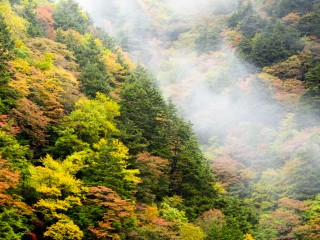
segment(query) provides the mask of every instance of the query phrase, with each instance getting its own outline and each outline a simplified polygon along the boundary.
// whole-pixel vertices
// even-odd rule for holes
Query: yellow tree
[[[84,99],[79,100],[75,105],[75,109],[68,117],[64,118],[58,130],[59,137],[57,140],[53,149],[53,153],[62,158],[74,153],[84,151],[87,153],[86,162],[87,167],[83,168],[79,174],[84,182],[90,186],[103,186],[112,187],[119,195],[130,195],[133,188],[140,180],[137,176],[138,170],[128,168],[128,148],[120,141],[115,137],[119,132],[114,118],[120,115],[119,109],[119,105],[108,97],[98,92],[96,98],[92,100]]]
[[[198,227],[191,223],[185,223],[187,224],[183,224],[180,228],[180,235],[182,240],[203,240],[205,236],[203,232],[200,227]]]
[[[82,239],[83,234],[79,227],[75,225],[71,219],[63,213],[74,206],[81,205],[82,195],[88,190],[82,184],[80,180],[76,179],[74,175],[82,166],[81,158],[77,155],[72,156],[61,162],[55,160],[49,155],[42,159],[43,166],[30,166],[30,171],[31,177],[30,184],[40,196],[40,198],[37,203],[33,205],[35,211],[44,215],[44,221],[47,227],[44,236],[59,240],[64,239]]]
[[[27,37],[26,36],[27,24],[26,20],[18,16],[12,9],[9,1],[7,0],[4,0],[0,1],[0,13],[4,16],[6,25],[9,27],[12,38],[16,40]]]

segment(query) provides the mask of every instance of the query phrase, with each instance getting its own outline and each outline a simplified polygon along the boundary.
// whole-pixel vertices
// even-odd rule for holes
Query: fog
[[[219,19],[225,17],[228,12],[232,12],[237,6],[237,1],[231,0],[164,0],[160,1],[142,0],[127,0],[123,1],[107,0],[77,0],[80,4],[92,17],[96,24],[103,28],[116,39],[123,49],[129,53],[134,62],[143,64],[150,70],[155,77],[165,98],[171,98],[178,107],[181,114],[190,121],[203,146],[208,145],[214,139],[218,139],[222,145],[230,132],[242,124],[248,124],[253,127],[277,129],[283,120],[293,108],[285,108],[274,99],[271,92],[270,86],[259,78],[255,67],[243,61],[237,54],[229,41],[221,35],[216,49],[203,53],[199,52],[192,40],[197,29],[204,26],[209,22],[215,27],[219,27]]]
[[[222,137],[234,126],[242,122],[255,122],[275,126],[284,114],[276,104],[264,98],[268,90],[260,86],[266,93],[255,94],[252,84],[255,77],[254,67],[242,62],[236,55],[228,42],[222,40],[217,51],[199,55],[194,46],[186,45],[179,43],[186,33],[192,29],[195,22],[201,22],[208,15],[226,13],[235,9],[236,1],[220,0],[180,1],[174,0],[154,1],[154,5],[145,5],[147,1],[137,0],[113,1],[95,0],[91,1],[79,0],[80,5],[91,15],[96,23],[114,37],[126,51],[130,53],[135,62],[141,63],[147,67],[156,78],[163,94],[167,98],[172,98],[179,108],[182,115],[193,124],[194,129],[202,142],[208,141],[213,135]]]

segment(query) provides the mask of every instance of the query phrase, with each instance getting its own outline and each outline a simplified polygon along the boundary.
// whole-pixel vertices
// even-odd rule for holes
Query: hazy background
[[[210,17],[213,13],[217,16],[233,11],[237,5],[237,1],[225,0],[176,1],[172,0],[162,1],[156,1],[152,4],[146,5],[144,1],[138,0],[114,1],[95,0],[91,1],[79,0],[80,5],[89,13],[97,24],[102,27],[116,39],[124,49],[130,53],[135,62],[144,64],[154,74],[165,97],[170,98],[177,104],[185,118],[191,121],[202,142],[206,142],[213,136],[224,136],[233,127],[242,122],[253,122],[273,126],[278,124],[280,119],[285,113],[274,101],[270,101],[268,89],[256,79],[254,67],[242,62],[237,56],[228,42],[222,39],[217,50],[209,53],[200,54],[196,51],[196,47],[188,43],[188,39],[192,39],[192,33],[197,24],[201,26],[207,21],[213,21]]]

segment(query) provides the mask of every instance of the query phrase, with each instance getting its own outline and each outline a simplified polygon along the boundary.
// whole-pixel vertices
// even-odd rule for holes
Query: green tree
[[[147,70],[140,66],[138,66],[136,70],[129,77],[120,97],[121,99],[120,103],[121,107],[120,128],[123,133],[123,141],[129,148],[132,154],[136,154],[143,151],[147,151],[153,154],[156,152],[162,151],[163,147],[160,145],[165,143],[162,129],[161,128],[162,122],[165,121],[165,117],[166,105],[159,91],[155,88],[153,80]]]
[[[139,178],[134,176],[140,172],[135,169],[128,169],[128,164],[126,160],[128,159],[128,150],[122,143],[115,139],[101,139],[98,144],[94,144],[92,154],[88,156],[90,164],[89,167],[85,168],[80,171],[80,175],[83,180],[86,184],[90,186],[94,186],[98,185],[111,187],[118,193],[123,196],[129,197],[133,189],[134,185],[140,182]]]
[[[79,64],[81,68],[81,73],[79,79],[82,84],[82,91],[89,97],[94,98],[97,92],[100,92],[106,94],[110,92],[109,74],[107,71],[107,67],[104,61],[102,61],[102,53],[103,49],[97,45],[96,40],[93,36],[89,35],[83,42],[79,47],[73,46],[70,48],[75,52],[76,60]],[[68,35],[71,37],[72,39],[72,35]]]
[[[8,69],[8,62],[13,59],[14,41],[11,39],[10,32],[4,20],[4,18],[0,13],[0,114],[7,113],[9,109],[15,106],[15,101],[17,98],[17,94],[12,88],[8,86],[9,81],[13,75]]]
[[[108,94],[110,91],[109,77],[106,71],[101,69],[97,63],[92,63],[90,62],[84,66],[81,70],[81,75],[80,73],[79,79],[82,83],[81,88],[84,93],[89,97],[93,98],[96,94],[98,92],[105,93],[103,94]]]
[[[211,28],[207,26],[207,22],[206,24],[204,27],[203,26],[199,35],[195,41],[196,45],[198,51],[202,53],[204,52],[218,50],[218,47],[221,41],[221,28],[220,26],[218,27]]]
[[[26,233],[30,232],[30,230],[28,226],[28,219],[24,216],[17,212],[16,210],[12,209],[9,210],[5,208],[3,208],[0,213],[0,239],[11,240],[20,240]]]
[[[320,31],[318,26],[320,25],[320,11],[315,11],[317,12],[312,12],[302,16],[297,25],[297,29],[304,35],[320,37]]]
[[[252,38],[257,33],[263,31],[266,25],[266,22],[261,19],[258,15],[251,15],[247,16],[239,23],[239,28],[242,34],[247,38]]]
[[[200,226],[203,231],[205,235],[205,239],[209,240],[213,239],[222,240],[228,240],[245,239],[243,232],[239,229],[239,226],[237,222],[233,219],[228,219],[220,210],[216,209],[212,209],[210,210],[202,213],[200,217],[197,219],[196,223]]]
[[[194,218],[199,212],[210,208],[214,198],[217,197],[217,191],[214,187],[215,180],[209,167],[199,148],[198,142],[192,131],[191,126],[178,116],[175,107],[171,104],[167,104],[160,94],[148,73],[142,67],[138,67],[128,81],[121,94],[121,116],[120,120],[122,136],[124,142],[134,154],[144,151],[148,151],[152,155],[168,159],[169,163],[168,175],[170,183],[169,194],[182,196],[185,200],[185,204],[188,206],[187,213]],[[157,198],[164,197],[157,194]]]
[[[236,12],[232,14],[228,20],[228,26],[233,28],[237,26],[241,20],[243,20],[245,17],[250,16],[254,13],[253,6],[251,2],[252,1],[239,1],[238,8]]]
[[[244,56],[244,58],[251,61],[257,65],[257,66],[262,67],[270,65],[286,58],[294,54],[298,51],[302,49],[302,45],[299,42],[299,37],[298,33],[294,30],[286,27],[280,23],[276,23],[269,26],[262,32],[255,35],[251,40],[250,46],[249,47],[246,39],[244,40],[247,44],[240,44],[240,51]]]
[[[288,13],[293,12],[298,12],[303,14],[307,12],[311,11],[314,5],[317,1],[318,0],[310,0],[306,1],[302,0],[280,0],[282,1],[278,1],[271,9],[273,13],[274,14],[279,17],[283,17],[287,15]]]
[[[53,16],[56,23],[56,27],[64,30],[73,29],[83,34],[87,32],[89,26],[91,21],[86,13],[80,8],[78,3],[76,1],[72,0],[62,0],[60,1],[59,1],[55,9]]]
[[[108,97],[98,92],[96,98],[92,100],[84,99],[80,100],[76,103],[74,111],[68,116],[63,119],[61,124],[58,129],[63,131],[68,128],[73,130],[71,134],[75,134],[81,141],[85,143],[90,144],[91,147],[95,144],[99,142],[102,138],[109,139],[115,134],[119,134],[114,118],[120,116],[120,109],[119,105]],[[70,132],[61,132],[61,136],[64,136],[64,134],[70,135]]]
[[[318,63],[307,72],[306,76],[305,81],[307,88],[307,92],[303,95],[302,100],[302,110],[303,112],[312,113],[319,115],[320,113],[319,109],[320,105],[320,63]]]
[[[21,7],[23,7],[21,11],[20,15],[27,20],[29,24],[28,23],[27,33],[31,38],[38,37],[44,37],[46,29],[44,27],[38,19],[36,14],[35,9],[37,6],[37,4],[33,1],[26,1],[20,4]]]
[[[7,160],[15,165],[15,167],[21,168],[21,167],[25,165],[27,159],[33,158],[32,157],[32,153],[31,149],[30,151],[28,146],[21,145],[18,141],[14,136],[9,134],[2,130],[0,130],[0,155],[2,158]]]

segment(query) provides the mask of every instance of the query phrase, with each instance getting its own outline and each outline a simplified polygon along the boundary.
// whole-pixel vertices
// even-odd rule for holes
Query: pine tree
[[[12,52],[14,48],[14,42],[11,38],[9,30],[5,22],[4,18],[0,13],[0,113],[6,113],[11,108],[15,106],[15,100],[17,97],[17,93],[13,89],[8,86],[8,83],[12,76],[13,76],[8,69],[8,63],[13,57]]]
[[[70,0],[60,0],[55,10],[54,15],[54,19],[56,23],[56,27],[65,30],[72,29],[77,31],[83,34],[87,32],[90,22],[90,20],[86,13],[80,8],[78,3],[76,1]]]
[[[214,187],[215,180],[208,165],[199,148],[198,142],[192,131],[191,126],[178,116],[177,111],[173,104],[167,104],[162,97],[147,71],[140,66],[135,71],[127,83],[121,95],[121,113],[120,122],[123,141],[128,146],[132,154],[136,154],[142,151],[148,151],[151,155],[161,157],[167,159],[169,163],[166,174],[169,179],[169,185],[154,188],[162,190],[150,194],[155,194],[157,199],[161,199],[165,194],[182,196],[185,200],[187,212],[191,218],[196,217],[201,211],[211,208],[214,200],[218,195]],[[132,131],[135,135],[132,139]]]

